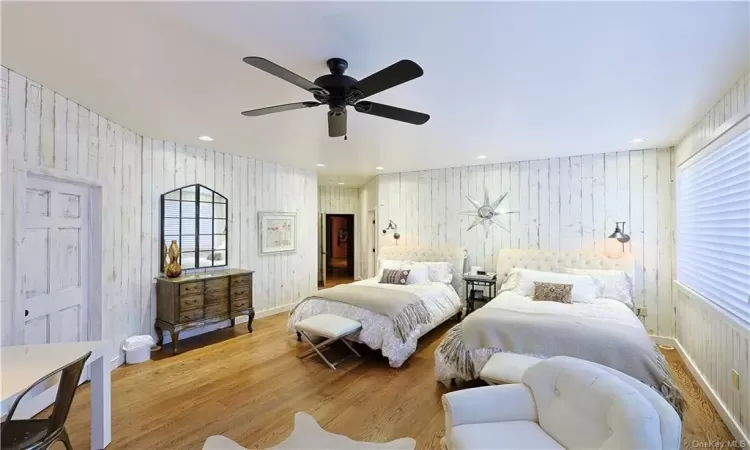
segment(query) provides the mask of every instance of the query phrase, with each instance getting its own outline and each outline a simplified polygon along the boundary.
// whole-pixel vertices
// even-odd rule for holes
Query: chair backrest
[[[45,376],[37,381],[16,398],[9,411],[3,426],[10,422],[20,401],[31,391],[35,388],[60,373],[60,380],[58,384],[58,389],[46,436],[50,436],[62,428],[66,420],[86,361],[90,357],[91,353],[90,351],[77,360]]]
[[[535,399],[540,427],[565,448],[592,448],[625,449],[640,448],[663,449],[659,415],[650,402],[634,388],[607,371],[580,359],[565,357],[554,357],[533,366],[524,373],[523,381],[531,390]]]

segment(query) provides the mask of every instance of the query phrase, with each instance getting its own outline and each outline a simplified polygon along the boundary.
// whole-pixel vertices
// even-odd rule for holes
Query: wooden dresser
[[[183,330],[228,320],[234,325],[234,319],[239,316],[248,315],[248,330],[252,333],[252,322],[255,314],[252,299],[252,283],[253,271],[236,269],[230,269],[221,271],[182,276],[177,278],[157,277],[157,316],[154,327],[158,337],[157,345],[162,345],[163,330],[169,331],[173,344],[173,354],[177,352],[179,333]]]

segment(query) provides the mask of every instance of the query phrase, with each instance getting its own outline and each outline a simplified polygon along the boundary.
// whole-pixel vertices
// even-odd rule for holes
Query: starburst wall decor
[[[477,208],[476,211],[459,212],[460,215],[467,215],[476,216],[474,221],[466,231],[470,230],[481,223],[485,229],[485,234],[487,237],[493,225],[496,225],[508,232],[511,232],[506,226],[496,220],[498,216],[518,213],[518,211],[509,211],[498,209],[502,202],[508,194],[507,192],[490,204],[488,189],[485,186],[484,193],[484,205],[467,195],[467,199]]]

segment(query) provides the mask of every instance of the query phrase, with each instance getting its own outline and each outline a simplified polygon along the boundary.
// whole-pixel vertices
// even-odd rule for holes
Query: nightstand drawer
[[[229,286],[229,277],[224,277],[226,278],[221,278],[213,280],[207,280],[205,283],[205,290],[208,291],[218,290],[225,289]]]
[[[180,322],[182,323],[202,319],[204,315],[203,309],[192,309],[194,310],[181,311],[180,316]]]
[[[180,310],[182,311],[194,309],[198,308],[202,308],[204,303],[204,298],[202,294],[198,294],[196,295],[180,296]]]
[[[202,294],[204,290],[204,282],[194,282],[192,283],[184,283],[180,284],[180,296],[186,295],[193,294]]]

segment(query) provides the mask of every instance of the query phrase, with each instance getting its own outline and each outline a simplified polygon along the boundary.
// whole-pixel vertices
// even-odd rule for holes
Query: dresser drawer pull
[[[195,320],[202,319],[203,317],[203,311],[204,310],[200,309],[193,310],[181,312],[180,317],[180,322],[187,322]]]
[[[191,296],[189,297],[180,297],[180,306],[182,310],[188,309],[192,309],[202,307],[203,303],[203,296]]]
[[[250,292],[249,288],[243,288],[239,289],[236,289],[232,290],[232,298],[241,297],[248,297]]]
[[[196,283],[185,283],[180,285],[180,294],[183,295],[188,294],[203,293],[204,284],[200,282]]]

